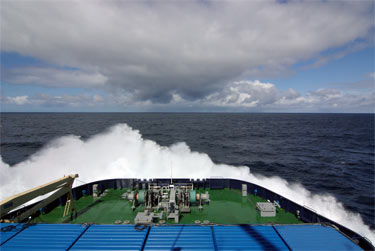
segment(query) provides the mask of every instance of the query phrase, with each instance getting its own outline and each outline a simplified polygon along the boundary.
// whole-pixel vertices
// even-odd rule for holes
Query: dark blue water
[[[270,176],[279,176],[291,182],[298,182],[314,193],[330,193],[343,203],[346,208],[360,213],[367,224],[375,229],[374,160],[374,114],[368,114],[200,114],[190,113],[186,114],[174,113],[1,113],[1,155],[4,162],[13,165],[26,159],[54,138],[70,134],[78,135],[87,138],[103,131],[114,124],[125,123],[140,131],[144,138],[153,140],[161,145],[168,146],[174,143],[184,141],[195,151],[207,153],[215,162],[233,165],[245,165],[250,167],[252,172]]]

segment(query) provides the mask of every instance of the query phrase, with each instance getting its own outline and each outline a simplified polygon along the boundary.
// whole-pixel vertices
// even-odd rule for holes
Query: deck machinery
[[[165,185],[161,185],[154,183],[144,183],[141,190],[132,190],[125,192],[121,198],[131,201],[133,211],[139,205],[143,205],[145,209],[144,212],[138,212],[134,221],[137,224],[146,224],[160,221],[164,222],[170,219],[174,220],[175,223],[178,223],[180,218],[181,213],[190,213],[191,209],[191,206],[198,206],[199,210],[203,210],[203,205],[210,203],[210,196],[208,192],[200,193],[195,190],[192,183],[186,183]]]

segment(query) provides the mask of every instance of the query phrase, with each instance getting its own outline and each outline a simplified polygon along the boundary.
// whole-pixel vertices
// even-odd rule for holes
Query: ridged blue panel
[[[145,250],[214,250],[214,245],[211,228],[207,226],[183,226],[168,226],[152,227],[148,236],[145,247]]]
[[[2,229],[0,232],[0,245],[1,245],[21,230],[23,224],[13,223],[0,223],[0,228]],[[8,231],[5,231],[5,228],[10,226],[14,226],[16,227]],[[3,231],[4,228],[4,233]]]
[[[288,248],[280,238],[274,229],[270,226],[259,226],[241,225],[239,226],[214,226],[213,229],[214,233],[214,237],[216,241],[217,250],[288,250]]]
[[[86,227],[81,225],[71,224],[38,224],[30,226],[18,234],[13,238],[0,247],[2,251],[11,250],[67,250],[70,246],[79,236],[83,232]]]
[[[287,225],[285,226],[275,226],[275,227],[281,236],[286,242],[292,250],[363,250],[349,239],[333,228],[319,225]]]
[[[73,246],[70,250],[133,250],[141,250],[144,241],[148,230],[147,228],[141,231],[135,230],[134,225],[92,225],[81,237]]]

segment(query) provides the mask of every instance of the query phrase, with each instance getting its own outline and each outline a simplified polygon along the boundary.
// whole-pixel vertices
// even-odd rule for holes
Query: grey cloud
[[[1,17],[1,34],[2,50],[11,51],[41,59],[58,67],[71,67],[81,69],[75,72],[57,70],[61,77],[55,77],[44,70],[34,71],[27,71],[11,78],[12,82],[61,86],[65,86],[71,83],[75,86],[102,88],[110,93],[119,93],[132,97],[134,101],[150,101],[154,103],[171,103],[175,94],[187,100],[194,101],[218,92],[229,82],[247,79],[261,78],[283,74],[289,71],[291,65],[299,61],[313,57],[328,49],[348,44],[359,39],[368,37],[373,28],[372,15],[372,3],[365,1],[316,1],[279,3],[266,1],[207,1],[164,2],[160,1],[131,2],[125,1],[18,1],[3,0],[2,4]]]
[[[78,70],[69,70],[49,68],[43,68],[29,67],[27,68],[22,68],[10,69],[2,70],[2,78],[5,82],[9,82],[15,84],[32,84],[53,87],[75,87],[96,88],[101,87],[105,85],[107,81],[107,77],[99,73],[93,72],[89,73]]]

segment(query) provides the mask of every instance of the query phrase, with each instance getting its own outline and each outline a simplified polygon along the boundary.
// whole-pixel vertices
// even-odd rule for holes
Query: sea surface
[[[332,194],[349,210],[360,213],[366,224],[375,229],[374,160],[374,114],[257,114],[179,113],[1,113],[1,154],[3,162],[14,165],[27,159],[52,140],[62,136],[74,134],[86,139],[96,134],[101,133],[111,126],[121,123],[126,123],[134,129],[138,129],[144,138],[152,140],[163,146],[169,146],[178,142],[185,142],[194,151],[207,153],[215,163],[222,163],[238,166],[248,166],[252,172],[268,176],[278,176],[290,182],[298,182],[315,194]]]

